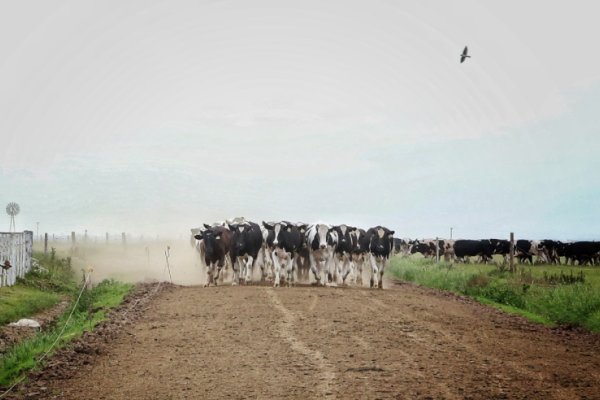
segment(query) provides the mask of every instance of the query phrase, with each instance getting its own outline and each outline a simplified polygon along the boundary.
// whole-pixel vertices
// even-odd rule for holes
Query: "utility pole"
[[[452,239],[453,235],[453,227],[450,227],[450,239]]]

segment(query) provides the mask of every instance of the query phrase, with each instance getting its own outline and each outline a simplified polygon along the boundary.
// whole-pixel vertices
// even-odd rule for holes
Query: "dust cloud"
[[[176,240],[172,241],[139,241],[125,245],[112,243],[106,244],[101,243],[79,244],[72,246],[66,243],[54,245],[59,257],[71,257],[73,270],[81,275],[81,269],[93,268],[91,280],[94,285],[105,279],[114,279],[119,281],[135,283],[140,282],[171,281],[175,284],[184,285],[200,285],[206,282],[205,268],[202,267],[198,251],[191,244],[189,240]]]

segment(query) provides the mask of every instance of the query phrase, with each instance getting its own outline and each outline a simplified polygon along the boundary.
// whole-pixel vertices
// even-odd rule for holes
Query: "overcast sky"
[[[455,238],[504,237],[512,230],[519,237],[571,239],[600,239],[600,66],[598,2],[496,1],[112,1],[76,1],[0,1],[0,203],[15,201],[22,205],[16,228],[53,232],[88,231],[157,235],[187,235],[191,226],[241,215],[253,220],[327,221],[368,227],[380,224],[395,229],[399,237],[447,236],[452,225]],[[467,44],[473,57],[460,64],[458,56]],[[8,230],[9,218],[2,212],[0,230]]]

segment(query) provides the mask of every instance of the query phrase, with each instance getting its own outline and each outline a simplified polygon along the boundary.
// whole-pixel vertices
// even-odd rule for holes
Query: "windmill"
[[[11,218],[10,226],[9,228],[9,232],[13,232],[16,231],[15,218],[16,215],[20,212],[20,208],[18,204],[14,202],[10,202],[6,207],[6,211],[7,213]]]

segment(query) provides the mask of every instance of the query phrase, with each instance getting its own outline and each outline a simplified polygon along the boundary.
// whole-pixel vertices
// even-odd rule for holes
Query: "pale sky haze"
[[[519,238],[600,239],[600,23],[600,2],[588,1],[262,1],[77,1],[0,1],[0,206],[14,200],[22,206],[16,228],[53,232],[84,231],[157,235],[186,235],[194,225],[241,215],[253,220],[327,221],[363,226],[386,225],[403,237],[448,236],[450,226],[462,238],[505,237],[512,230]],[[467,44],[473,57],[460,64],[459,55]],[[2,212],[0,230],[8,230],[9,218]]]

